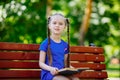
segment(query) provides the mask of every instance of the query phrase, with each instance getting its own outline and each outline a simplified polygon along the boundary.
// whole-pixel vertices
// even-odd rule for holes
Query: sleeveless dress
[[[50,46],[52,57],[52,66],[57,68],[60,69],[64,68],[65,67],[64,62],[64,58],[65,54],[68,54],[68,44],[62,40],[60,41],[62,42],[58,43],[54,42],[51,38],[50,41]],[[51,74],[50,71],[49,71],[42,69],[41,72],[41,80],[52,80],[54,76],[54,75]],[[44,40],[41,44],[39,49],[41,52],[41,50],[45,52],[47,52],[48,44],[48,38]],[[49,65],[47,64],[49,64],[48,57],[46,54],[45,64]]]

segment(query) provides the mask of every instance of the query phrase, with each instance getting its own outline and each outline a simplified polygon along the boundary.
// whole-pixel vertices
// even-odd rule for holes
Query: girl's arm
[[[46,52],[42,51],[40,51],[39,62],[39,66],[43,69],[50,71],[53,75],[56,74],[57,74],[57,70],[59,69],[46,65],[45,62]]]
[[[65,62],[64,60],[65,68],[66,68],[68,64],[67,65],[67,60],[68,54],[65,54]],[[74,67],[70,65],[70,68],[74,68]]]
[[[68,54],[65,54],[64,60],[65,68],[66,68],[68,64],[67,65],[67,60]]]

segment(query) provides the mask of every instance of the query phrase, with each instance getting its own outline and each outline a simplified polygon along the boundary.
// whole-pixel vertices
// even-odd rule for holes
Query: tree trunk
[[[90,16],[92,8],[92,0],[86,0],[87,2],[87,4],[85,5],[87,5],[85,10],[85,14],[83,18],[83,21],[79,30],[80,34],[79,41],[80,45],[84,45],[84,39],[88,29],[89,25]]]
[[[47,0],[47,4],[46,17],[48,18],[50,16],[52,8],[52,0]]]

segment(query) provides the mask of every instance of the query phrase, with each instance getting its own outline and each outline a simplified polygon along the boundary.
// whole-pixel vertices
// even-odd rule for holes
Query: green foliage
[[[111,70],[113,71],[109,70],[107,71],[108,73],[108,77],[111,78],[109,77],[114,78],[120,78],[120,76],[119,71],[115,71]]]
[[[110,62],[108,66],[107,64],[107,70],[109,79],[111,77],[118,77],[119,79],[120,75],[119,72],[120,74],[120,64],[112,64]],[[113,51],[113,53],[114,53],[114,52]],[[120,55],[119,54],[119,56],[120,56]],[[118,57],[118,59],[119,59],[119,58]]]
[[[13,42],[31,43],[40,43],[44,38],[45,40],[46,34],[46,16],[45,18],[46,14],[46,0],[42,1],[36,0],[19,0],[15,1],[14,0],[10,1],[6,1],[6,2],[1,1],[0,12],[2,13],[0,19],[0,41]]]

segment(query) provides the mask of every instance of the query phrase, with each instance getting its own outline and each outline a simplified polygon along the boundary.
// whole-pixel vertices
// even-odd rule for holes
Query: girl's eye
[[[54,22],[51,24],[57,25],[55,24],[62,25],[64,24],[61,22]]]
[[[53,24],[56,24],[56,22],[53,22]]]
[[[63,23],[59,23],[59,25],[63,25]]]

